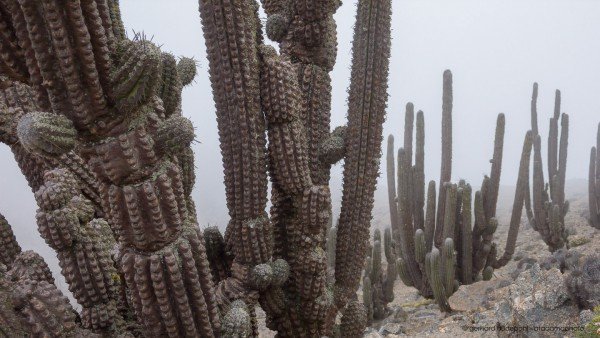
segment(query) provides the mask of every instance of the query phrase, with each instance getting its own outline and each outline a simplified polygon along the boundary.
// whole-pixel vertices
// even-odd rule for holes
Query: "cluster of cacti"
[[[58,254],[62,271],[77,302],[82,305],[82,325],[102,334],[117,334],[132,329],[126,311],[133,312],[145,336],[182,336],[257,335],[255,307],[259,302],[267,314],[267,325],[283,336],[333,335],[336,315],[341,311],[344,317],[336,332],[345,336],[358,336],[366,324],[365,307],[354,300],[367,247],[387,97],[391,6],[390,0],[359,0],[354,37],[348,124],[330,132],[331,88],[330,74],[336,58],[336,27],[333,15],[341,3],[335,0],[322,2],[262,1],[267,15],[266,35],[280,44],[280,54],[264,44],[255,0],[218,1],[200,0],[200,12],[205,36],[225,173],[225,186],[230,218],[224,237],[215,229],[199,230],[190,193],[195,182],[191,144],[195,136],[192,124],[181,115],[181,91],[196,75],[196,62],[188,57],[177,60],[140,34],[127,39],[117,0],[58,1],[4,0],[0,2],[0,80],[2,87],[0,106],[0,141],[9,145],[37,198],[39,233]],[[342,211],[336,231],[339,241],[327,240],[327,228],[332,216],[328,183],[330,166],[345,159]],[[36,290],[55,288],[49,280],[46,285],[28,283],[18,301],[20,309],[43,309],[45,303],[63,311],[54,298],[37,300]],[[20,251],[10,231],[0,237],[8,249],[1,259],[9,261],[13,251]],[[268,176],[272,184],[272,206],[270,215],[266,213]],[[45,326],[36,312],[28,311],[31,327]],[[34,274],[36,265],[22,265],[11,273]],[[62,335],[58,328],[42,327],[39,334]],[[63,317],[64,330],[70,329],[71,318]],[[48,309],[43,316],[61,316]]]
[[[411,103],[407,104],[404,133],[404,146],[398,150],[397,169],[395,164],[393,135],[388,138],[387,171],[390,214],[394,239],[399,245],[398,272],[404,284],[417,288],[424,297],[434,298],[445,312],[451,310],[446,300],[457,288],[459,284],[469,284],[481,278],[490,279],[494,269],[504,266],[511,258],[514,251],[527,186],[532,138],[528,132],[524,142],[508,237],[503,255],[499,259],[493,236],[498,224],[495,216],[501,170],[504,130],[504,114],[498,116],[490,177],[485,177],[480,190],[476,192],[472,207],[471,196],[471,186],[462,181],[457,184],[451,184],[452,152],[452,73],[444,71],[442,126],[442,162],[440,182],[439,201],[436,209],[436,189],[434,180],[429,182],[425,204],[424,161],[424,117],[421,111],[417,112],[416,127],[415,162],[413,166],[413,145],[414,109]],[[475,216],[472,221],[472,208]]]
[[[348,126],[330,132],[331,82],[329,73],[334,66],[336,53],[336,29],[333,15],[339,5],[339,1],[262,1],[263,7],[267,14],[266,31],[268,37],[279,44],[280,53],[264,44],[256,4],[251,1],[226,2],[201,0],[200,7],[217,115],[225,175],[227,202],[231,219],[224,237],[225,249],[232,254],[231,279],[237,266],[247,268],[276,259],[284,259],[290,266],[289,280],[281,286],[275,285],[249,298],[257,298],[267,315],[267,326],[284,336],[311,336],[331,334],[336,314],[357,291],[367,244],[385,110],[390,41],[390,1],[359,1],[353,48],[353,62],[349,101]],[[332,215],[328,183],[330,166],[343,158],[345,162],[342,210],[337,229],[334,285],[328,285],[326,233]],[[267,166],[272,184],[270,218],[265,213],[267,198]],[[238,298],[253,292],[241,287],[226,298]],[[344,311],[353,315],[358,311]],[[346,320],[359,323],[356,318]]]
[[[588,194],[589,200],[589,224],[596,229],[600,229],[600,154],[597,152],[600,148],[600,125],[599,123],[596,140],[596,146],[591,148],[589,170],[588,184],[589,188]]]
[[[394,283],[398,274],[396,267],[396,255],[390,229],[386,228],[384,233],[383,244],[380,230],[376,229],[373,236],[372,249],[371,254],[367,256],[366,266],[364,272],[362,281],[363,303],[367,310],[368,322],[370,323],[374,320],[382,320],[388,313],[387,304],[394,300]],[[382,264],[382,245],[387,264],[384,272]]]
[[[569,117],[567,113],[560,114],[561,100],[561,91],[556,90],[555,97],[554,114],[550,119],[548,141],[548,183],[544,179],[541,146],[541,138],[538,131],[537,100],[538,94],[538,84],[534,82],[531,103],[531,129],[534,138],[533,147],[534,152],[533,165],[533,178],[531,192],[527,192],[528,196],[526,205],[528,218],[531,225],[541,236],[552,252],[568,245],[568,234],[564,222],[565,216],[569,209],[569,203],[565,198],[565,181],[567,158],[569,123]],[[559,136],[559,121],[560,123],[560,139]]]

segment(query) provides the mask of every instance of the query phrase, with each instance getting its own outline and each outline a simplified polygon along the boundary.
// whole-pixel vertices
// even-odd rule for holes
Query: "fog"
[[[451,0],[393,0],[393,34],[388,107],[384,135],[395,134],[397,140],[402,138],[405,105],[409,101],[425,113],[426,133],[425,163],[427,180],[439,178],[442,77],[444,69],[452,70],[454,77],[453,179],[464,178],[477,187],[488,170],[492,151],[496,115],[502,111],[507,116],[502,181],[502,185],[514,185],[524,134],[530,128],[529,111],[532,85],[535,80],[539,83],[538,113],[544,154],[546,150],[548,120],[553,110],[555,89],[562,89],[562,112],[570,113],[570,131],[567,178],[586,178],[590,147],[595,143],[596,130],[599,120],[600,39],[596,37],[600,28],[600,2],[591,0],[518,0]],[[194,122],[198,142],[193,145],[196,157],[197,184],[193,193],[201,226],[209,224],[224,227],[228,219],[225,201],[221,160],[214,109],[205,54],[205,49],[196,0],[121,0],[123,18],[129,33],[143,31],[165,50],[177,56],[194,56],[199,62],[199,72],[194,84],[184,90],[182,112]],[[24,249],[35,249],[47,259],[58,277],[55,256],[39,237],[35,223],[35,201],[7,146],[0,145],[0,210],[12,224],[18,239]],[[338,54],[336,68],[332,73],[333,85],[332,127],[346,123],[346,90],[349,84],[352,27],[354,22],[355,1],[346,1],[335,16],[338,26]],[[334,201],[340,200],[342,166],[334,167],[331,185]],[[378,190],[386,189],[385,174],[378,181]],[[338,212],[339,202],[333,207]]]

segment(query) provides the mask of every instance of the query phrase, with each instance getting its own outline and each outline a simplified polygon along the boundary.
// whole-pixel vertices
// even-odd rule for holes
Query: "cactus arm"
[[[591,148],[589,169],[588,190],[590,217],[589,221],[591,226],[600,229],[600,159],[598,155],[598,149],[600,149],[600,123],[598,126],[596,138],[596,146]]]
[[[553,199],[553,201],[562,207],[565,202],[565,186],[567,163],[568,142],[569,130],[569,115],[563,113],[561,116],[561,131],[559,147],[558,173],[558,180],[556,200]]]
[[[10,225],[2,214],[0,214],[0,244],[2,247],[2,251],[0,251],[0,263],[6,266],[9,270],[16,257],[22,251],[20,246],[17,241]]]
[[[515,249],[518,231],[519,229],[525,196],[528,188],[527,182],[529,179],[529,166],[531,154],[533,133],[529,130],[526,134],[521,155],[518,178],[514,197],[510,223],[507,239],[503,255],[494,263],[493,268],[497,269],[507,264],[511,259]]]
[[[415,257],[414,238],[415,230],[413,226],[411,211],[409,202],[410,198],[409,192],[410,188],[409,175],[407,158],[404,149],[400,148],[398,152],[398,190],[399,194],[398,198],[400,207],[400,232],[396,235],[400,246],[400,254],[407,268],[412,284],[420,287],[422,285],[422,273],[420,270]]]
[[[413,155],[413,140],[414,118],[414,105],[409,102],[406,106],[405,118],[404,129],[404,140],[403,147],[405,154],[406,160],[405,158],[406,163],[412,163]]]
[[[596,147],[591,147],[590,158],[589,170],[588,183],[588,197],[589,209],[590,215],[589,222],[592,227],[599,228],[600,226],[600,222],[598,210],[598,200],[596,196],[596,160],[597,152]]]
[[[472,226],[471,203],[471,188],[468,184],[464,189],[462,195],[462,211],[461,213],[462,219],[459,224],[460,228],[460,249],[459,253],[460,269],[460,280],[462,284],[470,284],[472,281],[473,249]]]
[[[445,216],[443,225],[444,225],[442,234],[444,238],[450,238],[454,239],[456,223],[457,193],[457,184],[446,183],[447,187],[445,189],[446,193],[445,208],[444,216]]]
[[[443,75],[442,115],[442,141],[441,169],[439,187],[438,206],[445,205],[446,197],[446,188],[445,183],[451,181],[452,167],[452,116],[453,100],[452,77],[452,73],[447,69]],[[443,227],[445,208],[438,208],[437,215],[435,239],[436,245],[441,246],[443,240],[442,229]]]
[[[558,161],[557,157],[558,153],[558,143],[557,145],[558,137],[558,118],[550,118],[550,124],[548,138],[548,175],[549,179],[551,179],[558,174]],[[550,187],[550,193],[553,198],[556,198],[556,194],[558,193],[558,188],[551,184]]]
[[[119,0],[108,0],[107,2],[113,34],[117,40],[122,40],[126,38],[126,33],[122,19],[120,9]]]
[[[492,163],[490,174],[490,181],[489,190],[485,200],[486,217],[495,217],[496,213],[496,208],[498,197],[503,154],[503,146],[505,127],[505,117],[502,113],[498,115],[497,120],[495,133],[493,157],[491,161]]]
[[[219,1],[200,0],[200,11],[208,55],[210,75],[215,101],[225,176],[225,183],[227,195],[227,204],[233,224],[249,219],[263,216],[266,205],[267,186],[266,167],[266,154],[264,134],[265,129],[259,99],[259,73],[258,44],[260,40],[257,34],[258,19],[252,9],[251,1],[237,1],[232,3]]]
[[[10,14],[4,11],[0,16],[0,73],[1,73],[15,80],[27,83],[28,79],[28,71],[24,56],[23,50],[19,46],[19,42],[15,34],[15,29],[11,23]]]
[[[416,121],[415,159],[415,163],[413,167],[413,205],[413,216],[416,228],[424,229],[425,225],[424,211],[425,201],[425,186],[424,163],[425,151],[424,153],[425,139],[425,126],[423,112],[418,110]]]
[[[530,111],[531,115],[531,128],[533,135],[534,139],[538,134],[539,136],[538,127],[537,103],[538,93],[538,84],[537,82],[533,84],[533,86]]]
[[[346,152],[345,141],[345,136],[346,126],[341,126],[336,128],[331,132],[327,138],[323,140],[320,146],[318,153],[318,157],[322,164],[330,165],[334,165],[344,158]]]
[[[535,229],[541,233],[543,238],[547,232],[545,223],[547,218],[544,206],[545,201],[543,192],[544,180],[542,169],[541,148],[541,140],[539,135],[535,135],[533,146],[534,153],[533,166],[533,183],[532,187],[533,207],[534,216],[536,221]]]
[[[600,211],[600,156],[598,156],[598,152],[600,148],[600,124],[599,122],[596,140],[596,161],[595,166],[596,170],[595,183],[596,198],[599,204],[599,213]]]
[[[444,284],[444,277],[442,274],[442,268],[441,266],[443,263],[438,249],[434,247],[431,252],[427,254],[426,261],[426,268],[428,279],[430,283],[433,293],[435,299],[439,306],[442,311],[447,312],[451,311],[446,294],[446,290]]]
[[[425,228],[424,233],[425,231],[426,250],[430,251],[432,247],[434,241],[436,209],[436,192],[435,181],[430,181],[428,186],[427,201],[426,209]]]
[[[388,138],[387,147],[386,166],[388,194],[388,201],[390,213],[390,217],[391,227],[395,238],[397,238],[400,231],[399,215],[398,204],[398,197],[396,191],[396,173],[394,153],[395,153],[394,143],[394,139],[393,135],[389,135]]]
[[[446,293],[446,297],[450,297],[454,291],[454,286],[456,266],[456,260],[454,248],[454,241],[450,238],[446,238],[442,247],[441,258],[442,269],[440,270],[443,277],[443,281],[444,289]]]
[[[387,96],[387,83],[390,52],[390,42],[391,0],[365,0],[358,3],[358,11],[353,44],[353,63],[349,93],[348,134],[348,152],[345,160],[342,204],[338,234],[339,241],[336,250],[336,268],[335,301],[339,308],[346,303],[349,296],[359,286],[361,266],[364,258],[373,203],[373,196],[379,168],[379,158],[382,136],[382,124],[384,120]]]
[[[350,300],[348,304],[343,311],[341,319],[340,328],[340,337],[357,338],[361,337],[365,328],[367,324],[367,313],[364,305],[360,303],[356,300]]]

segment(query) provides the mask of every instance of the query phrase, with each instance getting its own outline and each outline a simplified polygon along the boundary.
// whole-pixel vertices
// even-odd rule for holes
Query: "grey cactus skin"
[[[534,230],[538,231],[551,252],[555,251],[563,247],[569,247],[568,236],[564,223],[565,217],[569,210],[569,201],[565,199],[565,178],[567,166],[567,158],[569,127],[569,115],[565,113],[560,114],[561,106],[561,92],[556,89],[555,98],[554,113],[549,122],[548,149],[548,182],[544,178],[542,156],[541,137],[538,132],[537,100],[538,96],[538,84],[534,82],[531,103],[531,126],[534,140],[533,145],[534,154],[533,165],[533,179],[531,191],[527,193],[532,202],[527,205],[527,211],[529,222]],[[560,137],[559,134],[559,121],[560,123]]]
[[[485,176],[480,190],[473,195],[471,186],[463,180],[456,184],[450,182],[451,164],[452,113],[452,74],[448,70],[444,73],[443,100],[442,164],[440,189],[437,197],[435,181],[428,183],[426,204],[423,163],[425,138],[424,133],[424,113],[417,111],[416,122],[415,163],[412,165],[414,106],[410,103],[406,106],[403,148],[398,149],[397,171],[393,135],[388,136],[387,162],[388,192],[393,238],[398,245],[396,252],[399,257],[396,265],[400,278],[405,285],[415,287],[423,297],[434,298],[443,311],[451,311],[446,300],[460,284],[469,284],[478,280],[491,278],[494,269],[504,266],[513,255],[528,184],[529,164],[533,138],[531,131],[526,134],[521,155],[517,185],[508,236],[504,253],[499,257],[493,237],[498,224],[495,217],[501,170],[505,121],[504,114],[498,114],[490,176]],[[436,196],[440,201],[436,209]]]

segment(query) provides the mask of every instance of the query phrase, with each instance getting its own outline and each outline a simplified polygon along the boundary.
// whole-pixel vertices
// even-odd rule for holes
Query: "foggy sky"
[[[600,2],[592,0],[533,1],[513,0],[438,0],[393,0],[392,48],[387,119],[384,130],[384,138],[392,132],[401,141],[405,106],[409,101],[425,113],[426,133],[425,165],[427,179],[439,179],[442,76],[444,69],[452,70],[454,77],[453,179],[465,178],[474,186],[479,185],[484,174],[489,172],[496,115],[500,112],[506,113],[506,132],[501,185],[514,185],[523,138],[530,125],[529,107],[533,81],[539,82],[538,114],[544,161],[546,166],[548,119],[552,115],[555,89],[562,89],[562,111],[570,114],[570,131],[567,178],[586,178],[590,147],[594,145],[600,109],[600,40],[596,37],[600,29]],[[193,193],[201,225],[219,225],[222,229],[228,220],[225,201],[221,160],[204,44],[196,0],[121,0],[123,18],[130,37],[133,31],[143,31],[165,50],[177,56],[193,56],[200,62],[199,72],[194,85],[184,89],[183,112],[195,124],[198,143],[194,144],[197,182]],[[8,148],[2,145],[0,149],[0,210],[12,224],[18,239],[25,249],[36,248],[56,267],[54,256],[39,237],[35,223],[35,201]],[[338,26],[338,55],[336,67],[332,73],[333,85],[332,127],[346,123],[346,90],[349,84],[352,27],[354,22],[355,1],[346,1],[335,16]],[[341,193],[341,165],[334,168],[331,184],[333,199],[339,200]],[[378,182],[379,189],[385,189],[385,173]]]

